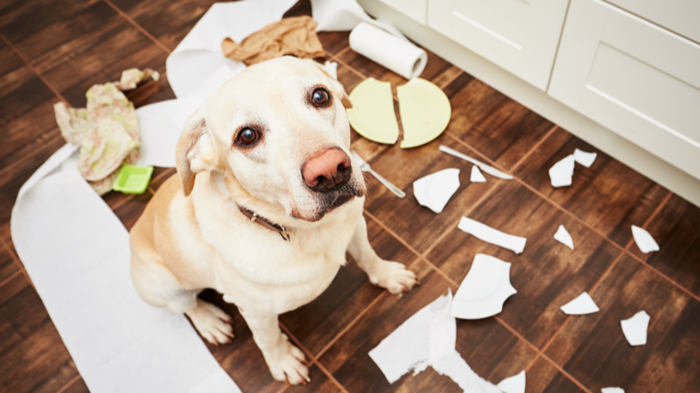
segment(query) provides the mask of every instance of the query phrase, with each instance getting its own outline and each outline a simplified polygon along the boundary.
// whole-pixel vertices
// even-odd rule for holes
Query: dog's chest
[[[226,300],[242,307],[252,307],[278,313],[289,311],[310,302],[328,287],[340,268],[345,262],[345,254],[361,212],[361,205],[358,213],[350,209],[332,223],[317,229],[290,231],[291,241],[285,241],[275,232],[258,225],[247,225],[236,229],[236,234],[229,239],[212,239],[221,257],[214,263],[216,281],[215,288],[225,294]]]

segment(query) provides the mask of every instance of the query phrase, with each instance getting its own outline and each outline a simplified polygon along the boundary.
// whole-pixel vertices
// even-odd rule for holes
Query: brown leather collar
[[[255,213],[250,211],[239,205],[238,204],[239,209],[243,215],[250,219],[251,222],[254,222],[268,229],[279,233],[283,240],[287,241],[291,240],[289,234],[286,228],[279,224],[275,224],[260,216]]]

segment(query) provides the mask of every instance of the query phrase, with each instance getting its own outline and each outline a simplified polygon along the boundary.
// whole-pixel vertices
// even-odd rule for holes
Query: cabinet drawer
[[[427,3],[428,0],[379,0],[395,9],[409,17],[423,25],[427,24],[426,23]]]
[[[700,43],[700,1],[696,0],[606,0],[609,2],[663,27]]]
[[[568,0],[428,0],[428,26],[544,91],[547,87],[568,3]]]
[[[700,45],[599,0],[572,0],[568,14],[548,94],[700,180]]]

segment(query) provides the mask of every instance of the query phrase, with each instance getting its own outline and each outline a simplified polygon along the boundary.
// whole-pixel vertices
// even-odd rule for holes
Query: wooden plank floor
[[[353,263],[342,269],[329,289],[312,303],[280,317],[282,328],[311,360],[311,385],[290,387],[272,379],[244,321],[233,306],[224,304],[217,294],[205,291],[202,296],[224,307],[236,320],[234,344],[208,348],[244,392],[326,392],[461,391],[454,383],[431,370],[388,384],[366,353],[411,315],[450,288],[455,291],[467,272],[476,253],[483,252],[512,262],[512,282],[518,292],[496,317],[478,321],[458,321],[458,350],[478,374],[494,383],[527,369],[527,392],[599,392],[603,386],[621,386],[628,392],[697,392],[700,384],[700,210],[696,207],[431,53],[424,77],[441,86],[451,100],[453,119],[444,135],[424,147],[408,150],[373,143],[353,133],[353,147],[379,171],[408,194],[399,200],[371,177],[365,210],[371,242],[381,257],[402,262],[418,273],[422,284],[399,299],[371,285],[362,271]],[[123,68],[150,67],[165,73],[165,59],[214,0],[1,0],[0,5],[0,125],[3,139],[0,150],[0,392],[87,392],[86,387],[15,253],[9,229],[10,212],[20,186],[63,142],[54,119],[52,105],[60,99],[80,108],[85,104],[84,92],[93,84],[117,80]],[[328,58],[339,63],[338,76],[348,92],[366,77],[390,81],[394,89],[406,80],[350,50],[347,33],[321,33]],[[439,216],[415,203],[411,183],[419,177],[447,167],[461,168],[461,187]],[[462,215],[529,239],[521,256],[479,241],[455,228]],[[128,229],[132,226],[157,188],[174,170],[157,168],[148,193],[137,197],[112,192],[104,198]],[[547,169],[576,148],[599,153],[594,165],[588,169],[577,166],[572,187],[553,189],[549,184]],[[440,143],[465,152],[516,176],[511,182],[488,177],[487,183],[469,183],[470,165],[436,150]],[[630,347],[622,335],[619,322],[644,308],[651,316],[647,346]],[[158,82],[148,82],[127,95],[138,106],[174,97],[165,76]],[[587,290],[602,310],[584,317],[566,317],[558,307]],[[661,245],[660,253],[641,254],[631,236],[631,224],[645,227]],[[574,252],[552,240],[557,225],[564,224],[577,244]],[[310,14],[310,3],[301,1],[287,15]]]

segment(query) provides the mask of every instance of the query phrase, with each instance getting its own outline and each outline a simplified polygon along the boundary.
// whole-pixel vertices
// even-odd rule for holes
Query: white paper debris
[[[507,393],[525,393],[526,383],[526,377],[524,369],[518,374],[514,376],[507,378],[500,382],[497,386],[502,392]]]
[[[634,239],[639,249],[644,253],[648,253],[652,251],[659,251],[659,246],[650,234],[645,230],[632,224],[632,231]]]
[[[409,371],[413,370],[415,375],[431,366],[440,374],[448,376],[464,390],[469,392],[500,393],[494,385],[476,375],[455,349],[456,337],[456,320],[449,315],[452,303],[451,291],[447,296],[442,296],[413,315],[387,337],[376,347],[369,352],[370,357],[380,369],[391,385]]]
[[[593,163],[597,157],[597,153],[591,153],[582,151],[577,148],[576,147],[574,154],[574,158],[576,162],[586,167],[590,167]]]
[[[441,213],[449,200],[460,186],[459,175],[460,170],[455,168],[448,168],[423,177],[417,180],[413,183],[414,195],[420,204],[427,207],[436,213]]]
[[[452,315],[457,318],[464,319],[480,319],[490,317],[501,312],[505,301],[512,295],[517,292],[510,282],[510,264],[499,259],[485,254],[477,254],[467,275],[461,284],[452,302]]]
[[[582,294],[565,305],[560,308],[565,313],[569,315],[582,315],[594,313],[599,311],[599,309],[593,300],[587,292],[583,292]]]
[[[647,331],[650,319],[650,316],[644,311],[640,311],[630,318],[626,320],[621,320],[621,325],[623,333],[631,346],[636,346],[645,345],[647,341]]]
[[[129,235],[117,217],[77,172],[75,146],[66,145],[49,158],[22,187],[12,212],[11,227],[13,241],[21,259],[89,390],[93,392],[148,392],[161,391],[186,393],[203,392],[241,392],[236,385],[219,365],[185,317],[147,304],[136,294],[129,271]]]
[[[322,67],[335,79],[337,80],[338,79],[337,74],[338,63],[329,61],[326,61]]]
[[[558,162],[550,168],[549,173],[551,183],[553,187],[557,187],[570,186],[572,183],[572,179],[574,168],[574,155],[569,155]]]
[[[459,229],[476,237],[482,240],[511,250],[517,254],[523,253],[527,238],[511,235],[501,232],[475,220],[463,216],[458,226]]]
[[[357,2],[356,0],[311,0],[312,12],[313,19],[318,22],[316,29],[317,32],[324,31],[348,31],[353,29],[361,22],[366,22],[382,29],[403,40],[408,41],[402,33],[397,28],[390,24],[381,20],[371,18]]]
[[[601,391],[603,393],[625,393],[624,389],[617,387],[605,387],[607,388],[602,388]]]
[[[478,167],[479,166],[473,165],[471,171],[470,181],[473,182],[486,182],[486,179],[483,175]]]
[[[228,37],[239,43],[246,37],[271,23],[279,21],[287,10],[296,3],[296,0],[250,0],[227,3],[214,3],[182,41],[178,45],[166,60],[166,68],[168,81],[176,97],[181,98],[196,90],[207,78],[222,66],[226,66],[232,69],[240,67],[243,63],[224,57],[221,47],[221,42]]]
[[[573,251],[574,247],[573,241],[569,233],[562,224],[561,226],[560,224],[557,231],[554,236],[554,239],[569,247]]]
[[[456,350],[453,349],[449,355],[444,357],[437,362],[431,365],[440,375],[445,375],[451,378],[464,392],[471,393],[501,393],[496,386],[480,377],[474,372]]]

